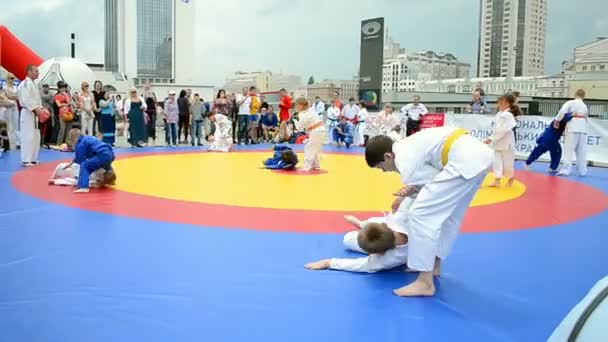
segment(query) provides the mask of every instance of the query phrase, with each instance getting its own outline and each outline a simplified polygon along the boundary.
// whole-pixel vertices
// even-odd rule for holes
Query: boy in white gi
[[[353,259],[347,258],[342,259],[338,258],[326,259],[306,264],[305,267],[312,270],[328,269],[355,272],[372,273],[397,267],[406,264],[408,248],[408,233],[404,225],[407,213],[414,199],[412,196],[402,202],[397,212],[383,217],[374,217],[362,222],[352,216],[345,216],[345,219],[359,230],[346,233],[342,241],[348,250],[370,255]]]
[[[80,169],[79,164],[59,163],[48,180],[49,185],[66,186],[77,186]],[[93,188],[99,188],[108,185],[115,185],[116,176],[113,170],[106,171],[105,169],[99,169],[91,174],[89,180],[89,186]]]
[[[333,132],[334,128],[337,126],[339,117],[340,117],[341,111],[336,101],[332,101],[331,105],[327,110],[327,115],[326,126],[329,131],[329,132]],[[328,139],[327,143],[332,143],[332,136],[328,134]]]
[[[366,161],[370,167],[381,169],[385,172],[399,172],[402,183],[407,186],[401,192],[407,192],[407,187],[423,186],[410,208],[407,218],[408,236],[408,268],[420,272],[417,280],[410,284],[394,291],[398,296],[432,296],[436,293],[433,281],[433,271],[436,267],[436,258],[443,259],[449,254],[456,238],[465,213],[476,192],[482,183],[493,160],[493,151],[480,141],[469,135],[465,130],[452,127],[437,127],[423,130],[409,137],[395,142],[387,136],[377,136],[368,141],[365,155]],[[400,203],[404,199],[399,195],[395,202]]]
[[[298,130],[305,130],[308,136],[304,149],[304,165],[302,171],[306,172],[320,168],[320,157],[324,143],[327,139],[327,134],[324,123],[315,112],[311,109],[308,101],[305,98],[301,97],[296,100],[296,109],[298,112],[298,121],[294,121]]]
[[[515,98],[511,95],[500,96],[497,102],[499,111],[496,116],[496,125],[491,136],[484,141],[487,144],[491,144],[495,152],[495,159],[493,165],[493,171],[495,178],[495,182],[490,186],[495,187],[500,187],[503,176],[507,178],[507,187],[513,186],[514,178],[514,169],[515,159],[514,155],[515,145],[515,134],[513,130],[517,125],[515,117],[520,115],[520,109],[515,103]]]
[[[569,176],[571,171],[573,156],[576,152],[576,163],[579,176],[585,176],[587,173],[587,123],[589,112],[587,105],[583,102],[585,95],[585,91],[580,89],[575,92],[575,99],[566,102],[562,107],[555,119],[556,124],[559,129],[559,123],[564,117],[565,113],[572,113],[572,119],[567,123],[565,132],[564,147],[564,154],[563,165],[558,175]]]

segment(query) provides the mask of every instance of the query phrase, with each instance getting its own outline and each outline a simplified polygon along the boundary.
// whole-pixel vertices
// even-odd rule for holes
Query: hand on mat
[[[354,225],[359,225],[359,220],[355,217],[350,215],[346,215],[345,217],[344,215],[344,219],[348,222]]]
[[[331,259],[326,259],[315,262],[309,263],[305,265],[305,268],[312,270],[321,270],[328,269],[330,266]]]
[[[406,197],[397,197],[393,202],[391,208],[393,213],[395,213],[399,208],[401,204],[405,198]]]

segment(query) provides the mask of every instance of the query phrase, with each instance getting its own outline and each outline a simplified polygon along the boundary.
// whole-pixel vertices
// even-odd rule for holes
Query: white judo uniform
[[[33,80],[27,78],[20,83],[17,90],[19,101],[22,107],[20,115],[20,123],[21,159],[22,163],[38,162],[38,157],[40,146],[40,131],[38,128],[38,119],[33,110],[42,108],[40,93],[38,87]]]
[[[511,178],[514,176],[514,167],[515,159],[514,155],[515,145],[515,136],[513,130],[517,125],[515,118],[511,112],[507,110],[496,113],[495,126],[493,133],[489,138],[491,140],[495,155],[493,166],[493,172],[496,178],[499,179],[504,177]]]
[[[70,163],[59,163],[51,175],[50,180],[52,180],[51,184],[61,186],[77,186],[78,181],[78,177],[80,170],[80,166],[77,164],[72,164],[69,168],[65,169],[65,167]],[[99,169],[91,174],[89,182],[90,187],[99,187],[103,180],[105,172],[105,169]]]
[[[409,210],[405,225],[408,229],[408,268],[418,271],[429,272],[433,270],[436,256],[443,259],[449,254],[459,231],[465,213],[476,192],[482,183],[494,158],[493,151],[479,140],[467,134],[462,134],[463,130],[452,127],[440,127],[426,129],[393,144],[393,152],[395,156],[395,163],[400,175],[402,183],[409,186],[423,186]]]
[[[343,258],[332,258],[330,264],[330,269],[343,271],[373,273],[383,270],[391,269],[398,266],[405,265],[407,261],[408,249],[408,244],[400,245],[382,254],[373,254],[368,256],[353,259]],[[362,230],[369,223],[385,223],[390,230],[408,235],[408,232],[404,224],[407,218],[407,213],[414,201],[414,198],[407,197],[401,204],[398,210],[394,213],[381,217],[374,217],[362,222]],[[349,250],[365,254],[367,253],[360,248],[357,242],[359,231],[352,231],[345,234],[343,241],[345,247]]]
[[[11,144],[11,148],[15,148],[15,146],[20,146],[20,130],[19,113],[16,101],[8,98],[9,96],[13,98],[17,96],[17,91],[15,87],[10,87],[12,88],[5,87],[4,91],[7,97],[7,100],[11,102],[10,106],[7,105],[4,111],[3,115],[8,127],[7,126],[9,138]]]
[[[366,108],[362,108],[358,113],[357,115],[357,119],[356,132],[354,139],[354,144],[355,146],[359,146],[364,144],[365,140],[364,136],[366,135],[366,121],[368,116],[368,112]]]
[[[308,138],[304,148],[304,162],[303,171],[309,171],[320,167],[320,158],[324,142],[327,141],[327,134],[326,129],[322,121],[314,111],[310,108],[305,111],[299,113],[298,116],[299,120],[295,122],[297,130],[306,130]]]
[[[572,118],[566,125],[564,142],[563,157],[563,166],[558,174],[567,176],[570,174],[572,166],[574,153],[576,156],[576,164],[579,175],[584,176],[587,174],[587,138],[588,132],[587,123],[589,112],[587,105],[579,98],[568,101],[563,105],[555,119],[557,121],[561,121],[566,113],[572,113]]]
[[[327,115],[326,126],[329,132],[333,132],[338,123],[338,120],[340,116],[341,112],[339,107],[336,107],[332,105],[327,110]],[[333,142],[331,134],[328,134],[327,140],[328,141],[326,142],[331,144]]]
[[[233,145],[232,130],[232,122],[225,115],[221,114],[215,114],[215,126],[214,140],[209,147],[208,151],[228,152]]]

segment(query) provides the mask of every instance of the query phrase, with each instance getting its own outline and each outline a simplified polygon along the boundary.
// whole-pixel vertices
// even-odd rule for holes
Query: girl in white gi
[[[366,101],[359,101],[358,105],[360,109],[357,115],[356,136],[355,134],[354,145],[357,146],[362,146],[365,144],[366,126],[366,121],[368,116],[367,105]]]
[[[302,171],[306,172],[320,168],[320,157],[324,142],[327,141],[327,135],[324,123],[310,107],[309,101],[302,97],[301,97],[296,100],[296,108],[299,120],[295,122],[297,130],[305,130],[308,136],[304,149],[304,165]]]
[[[407,265],[409,269],[420,272],[417,280],[410,284],[394,291],[398,296],[432,296],[436,293],[433,281],[433,271],[439,268],[440,261],[449,255],[467,208],[482,183],[493,160],[493,151],[486,145],[468,134],[465,130],[452,127],[438,127],[423,130],[411,136],[396,142],[386,136],[377,136],[368,141],[365,155],[368,166],[381,169],[386,172],[399,172],[402,183],[407,186],[398,193],[393,207],[403,202],[409,187],[422,187],[409,210],[406,223],[408,231],[408,256]]]
[[[384,106],[383,111],[380,112],[379,116],[380,126],[380,130],[379,134],[386,135],[395,130],[396,127],[400,127],[401,121],[399,114],[394,113],[393,107],[391,103],[386,103]]]
[[[211,144],[207,151],[228,152],[233,149],[232,122],[225,115],[213,112],[211,112],[208,118],[211,122],[215,124],[215,131],[214,135],[209,135],[208,140]]]
[[[338,107],[336,100],[332,101],[331,105],[327,110],[327,116],[326,125],[329,132],[333,132],[338,123],[338,120],[340,116],[341,112],[339,105]],[[331,144],[333,142],[332,139],[331,135],[328,135],[328,138],[327,143]]]
[[[575,92],[575,99],[566,102],[562,107],[555,119],[558,129],[560,120],[561,121],[566,113],[572,113],[572,119],[566,124],[564,143],[564,159],[562,168],[557,175],[569,176],[571,171],[574,153],[576,156],[576,163],[578,174],[584,177],[587,173],[587,123],[589,112],[587,105],[583,102],[585,95],[585,91],[580,89]]]
[[[404,225],[407,217],[407,212],[414,201],[414,197],[409,197],[401,203],[398,211],[383,217],[374,217],[362,222],[352,216],[345,216],[345,219],[359,230],[346,233],[343,239],[344,246],[349,250],[370,255],[353,259],[339,258],[326,259],[306,264],[305,267],[312,270],[328,269],[355,272],[372,273],[397,267],[406,264],[408,248],[408,232]]]
[[[66,186],[77,186],[78,182],[78,177],[80,170],[80,166],[77,164],[71,163],[59,163],[48,180],[49,185]],[[112,185],[111,177],[115,178],[113,171],[111,173],[107,173],[105,169],[99,169],[91,174],[89,182],[91,188],[99,188],[105,185]]]
[[[27,76],[25,80],[20,83],[17,89],[19,101],[22,107],[20,115],[21,153],[22,166],[26,167],[34,165],[38,163],[38,157],[40,146],[40,131],[38,128],[38,114],[43,108],[41,102],[41,96],[38,87],[34,81],[38,78],[39,74],[38,68],[33,65],[27,65]]]
[[[495,152],[495,159],[493,165],[493,171],[495,178],[495,182],[489,186],[494,187],[500,187],[502,177],[508,178],[507,187],[513,186],[514,178],[514,168],[515,160],[514,156],[515,144],[515,137],[513,129],[517,126],[515,117],[520,115],[520,109],[515,103],[515,98],[511,95],[504,95],[499,98],[497,103],[499,111],[496,116],[494,130],[491,136],[483,141],[487,144],[491,144]]]

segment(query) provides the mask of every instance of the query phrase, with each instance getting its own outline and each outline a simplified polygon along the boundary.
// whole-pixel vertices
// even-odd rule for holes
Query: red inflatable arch
[[[24,44],[18,39],[4,26],[0,26],[0,65],[9,72],[15,75],[18,79],[23,80],[26,76],[26,66],[30,64],[40,66],[43,62],[42,58]]]

